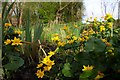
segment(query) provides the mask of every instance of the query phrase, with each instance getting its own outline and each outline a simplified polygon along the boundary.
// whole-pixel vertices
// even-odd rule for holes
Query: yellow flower
[[[6,45],[7,45],[11,43],[11,41],[12,40],[8,39],[4,42],[5,44]]]
[[[49,60],[45,62],[43,63],[49,66],[51,66],[55,64],[54,61]]]
[[[113,25],[113,23],[109,22],[108,24],[107,22],[108,28],[111,28]]]
[[[56,33],[52,35],[55,37],[60,35]]]
[[[11,40],[12,42],[11,46],[12,45],[22,45],[21,41],[23,41],[18,38],[14,37],[14,40]]]
[[[107,45],[105,46],[111,46],[113,45],[109,42],[104,43]]]
[[[94,27],[98,25],[96,23],[92,24],[94,25]]]
[[[37,65],[37,68],[41,68],[43,65],[43,63],[41,63]]]
[[[84,29],[83,34],[86,34],[88,32],[85,30]]]
[[[9,23],[5,23],[4,27],[5,26],[6,27],[11,26],[13,25]]]
[[[103,78],[103,76],[97,75],[95,78],[95,80],[100,80],[98,79]]]
[[[49,60],[50,61],[47,61],[46,65],[51,66],[55,64],[54,61],[53,59],[53,61]]]
[[[46,61],[50,60],[50,56],[46,56],[43,60],[42,62],[46,62]]]
[[[106,39],[101,39],[106,45],[107,46],[112,46],[112,45],[109,41],[108,43]]]
[[[55,54],[55,52],[50,51],[48,54],[51,56]]]
[[[112,50],[110,49],[107,51],[110,53],[112,53]]]
[[[62,46],[62,48],[65,44],[65,42],[58,42],[58,46]]]
[[[84,37],[87,41],[89,38],[88,36],[84,36]]]
[[[88,66],[90,65],[86,66],[83,65],[84,70],[83,68],[82,71],[86,71],[94,69],[93,68],[93,66]]]
[[[100,32],[104,31],[105,29],[105,27],[104,26],[100,26]]]
[[[71,37],[74,39],[72,40],[77,40],[77,37],[75,36]]]
[[[102,41],[106,43],[108,41],[105,39],[101,39]]]
[[[68,43],[70,44],[74,43],[74,40],[69,40]]]
[[[18,35],[22,34],[22,30],[21,32],[19,29],[14,31],[15,34],[20,34]]]
[[[52,67],[53,66],[45,66],[44,69],[44,71],[50,71]]]
[[[95,23],[97,21],[97,17],[95,17],[94,20]]]
[[[89,34],[94,34],[95,32],[91,29],[89,32]]]
[[[79,37],[78,39],[80,42],[84,42],[86,40],[83,38]]]
[[[82,36],[87,35],[88,35],[88,31],[84,30],[82,33]]]
[[[61,29],[66,30],[68,29],[68,26],[65,26]]]
[[[114,17],[112,15],[108,13],[107,15],[106,13],[106,15],[104,19],[105,20],[107,20]]]
[[[55,37],[54,38],[53,36],[52,41],[60,41],[59,37],[57,36]]]
[[[75,23],[74,26],[75,28],[79,28],[78,27]]]
[[[38,78],[43,78],[44,75],[44,71],[38,70],[37,71],[36,76],[37,74]]]
[[[67,34],[66,39],[70,39],[70,36],[68,35]]]
[[[46,65],[47,65],[51,66],[55,64],[54,61],[51,61],[49,56],[48,56],[44,58],[42,62],[43,63]]]
[[[99,80],[99,79],[104,77],[104,74],[100,72],[98,72],[98,74],[95,78],[94,80]]]

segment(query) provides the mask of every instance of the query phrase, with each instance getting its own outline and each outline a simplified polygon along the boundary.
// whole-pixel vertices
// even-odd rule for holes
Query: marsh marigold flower
[[[108,13],[108,15],[107,13],[104,19],[107,20],[111,18],[113,18],[113,16],[112,15]]]
[[[74,43],[74,40],[69,40],[68,43],[70,44]]]
[[[44,67],[44,71],[50,71],[52,67],[53,66],[44,66],[43,69]]]
[[[48,54],[51,56],[55,54],[55,52],[50,51]]]
[[[57,36],[55,37],[54,38],[53,36],[52,41],[60,41],[59,37]]]
[[[83,38],[79,37],[78,39],[80,42],[84,42],[86,40]]]
[[[84,37],[87,41],[89,38],[88,36],[84,36]]]
[[[107,24],[109,29],[110,28],[113,26],[113,23],[109,22]]]
[[[38,70],[37,71],[36,76],[37,74],[38,78],[43,78],[44,75],[44,71]]]
[[[104,77],[104,74],[99,71],[97,76],[96,76],[94,80],[99,80],[99,79]]]
[[[56,33],[52,35],[55,37],[60,35]]]
[[[46,65],[51,66],[55,64],[54,61],[53,59],[53,61],[49,60],[45,62]]]
[[[82,71],[86,71],[94,69],[93,68],[93,66],[88,66],[90,65],[87,66],[83,65],[84,70],[83,68]]]
[[[43,65],[43,63],[41,63],[37,65],[37,68],[41,68]]]
[[[11,26],[13,25],[9,23],[5,23],[4,27],[5,26],[6,27]]]
[[[105,39],[101,39],[102,41],[106,43],[108,41]]]
[[[5,44],[6,45],[7,45],[11,43],[11,41],[12,40],[8,39],[4,42]]]
[[[58,46],[62,46],[62,48],[65,44],[65,42],[58,42]]]
[[[77,40],[77,37],[75,36],[71,37],[74,39],[72,40]]]
[[[22,30],[21,32],[19,29],[14,31],[15,34],[20,34],[18,35],[22,34]]]
[[[74,26],[75,28],[79,28],[78,27],[75,23]]]
[[[68,29],[68,26],[65,26],[61,29],[66,30]]]
[[[72,38],[68,35],[67,34],[66,39],[69,39]]]
[[[89,32],[89,34],[94,34],[96,32],[91,29]]]
[[[97,21],[97,17],[95,17],[94,20],[95,23]]]
[[[12,45],[22,45],[21,41],[23,41],[19,39],[21,38],[18,38],[14,37],[14,40],[11,40],[12,42],[11,46]]]
[[[49,56],[46,56],[43,60],[42,62],[43,64],[51,66],[55,64],[54,61],[51,61]]]
[[[105,29],[105,27],[104,26],[100,26],[100,32],[104,31]]]
[[[107,45],[105,46],[111,46],[113,45],[109,42],[104,43]]]

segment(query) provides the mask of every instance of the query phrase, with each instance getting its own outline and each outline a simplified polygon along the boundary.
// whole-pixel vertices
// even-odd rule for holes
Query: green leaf
[[[21,58],[17,56],[15,56],[9,55],[9,60],[10,62],[2,66],[6,69],[9,70],[16,70],[24,64],[24,60]]]
[[[34,30],[34,41],[35,41],[41,38],[41,35],[43,31],[43,24],[41,23],[40,22],[39,26],[35,27]]]
[[[28,9],[28,14],[27,19],[28,17],[25,29],[26,35],[26,41],[27,41],[31,42],[32,38],[30,26],[30,13]]]
[[[71,77],[72,75],[71,71],[70,70],[62,69],[62,73],[63,73],[65,77]]]
[[[8,3],[9,2],[6,2],[2,4],[3,8],[2,9],[2,20],[3,18],[5,13],[6,7]]]
[[[7,17],[15,2],[14,2],[8,7],[8,10],[6,12],[4,12],[4,15],[5,17],[3,17],[3,25],[5,24],[6,21],[7,21]],[[5,7],[7,6],[7,3],[5,4]],[[3,8],[4,10],[5,8]],[[3,10],[3,11],[5,11]]]
[[[75,60],[79,62],[81,66],[82,65],[89,65],[91,62],[90,63],[91,59],[89,56],[89,54],[85,53],[80,53],[75,55]]]
[[[64,69],[69,70],[70,70],[71,65],[69,64],[71,63],[65,63],[64,65]]]
[[[63,73],[65,77],[71,77],[72,75],[70,67],[71,67],[70,63],[66,63],[65,62],[64,67],[62,70],[62,75]]]
[[[81,75],[80,73],[80,78],[86,78],[90,77],[93,73],[93,71],[91,70],[87,71],[84,71]]]
[[[67,43],[64,47],[65,50],[73,48],[72,47],[72,45],[68,44]]]
[[[106,46],[104,42],[101,42],[103,41],[97,38],[93,37],[89,39],[86,43],[85,48],[86,52],[92,52],[90,51],[99,52],[103,52]]]

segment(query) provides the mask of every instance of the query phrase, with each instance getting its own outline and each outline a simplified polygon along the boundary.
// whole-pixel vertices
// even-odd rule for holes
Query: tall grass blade
[[[28,17],[26,24],[25,30],[26,36],[26,41],[32,42],[31,41],[32,37],[31,33],[30,24],[30,13],[28,9],[28,15],[27,19]]]
[[[9,7],[7,11],[5,12],[4,13],[3,22],[3,26],[7,20],[8,15],[13,6],[15,2],[13,2]]]
[[[40,23],[39,26],[35,27],[34,30],[34,41],[36,41],[40,39],[41,39],[41,35],[43,31],[43,25],[44,24]]]
[[[6,2],[1,5],[3,5],[2,14],[2,19],[3,19],[6,8],[6,7],[8,3],[9,2]]]

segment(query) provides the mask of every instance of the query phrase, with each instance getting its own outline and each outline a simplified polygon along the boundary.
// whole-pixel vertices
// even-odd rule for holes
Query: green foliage
[[[65,77],[71,77],[72,75],[70,67],[71,67],[70,63],[65,63],[64,66],[63,70],[62,68],[62,73],[63,73]]]
[[[30,14],[28,9],[28,15],[26,25],[25,29],[26,37],[26,41],[27,41],[31,42],[32,40],[31,32],[30,25]]]
[[[4,67],[4,68],[8,70],[12,70],[15,71],[16,70],[24,64],[24,61],[21,57],[13,55],[7,55],[8,59],[9,59],[9,63],[8,63],[2,66]]]
[[[93,72],[94,71],[91,70],[83,72],[80,76],[80,78],[84,78],[82,79],[90,77],[93,73]]]
[[[94,37],[92,37],[86,42],[85,46],[85,50],[88,52],[94,51],[95,52],[103,52],[104,51],[106,46],[104,42],[101,42],[103,41],[99,39]]]
[[[55,55],[54,55],[49,58],[53,60],[52,68],[50,71],[46,71],[45,70],[43,79],[48,79],[55,80],[53,79],[65,80],[74,79],[79,80],[77,79],[84,80],[91,80],[95,79],[99,77],[99,79],[110,75],[115,73],[119,73],[120,67],[120,37],[120,33],[119,35],[120,29],[118,28],[113,30],[113,25],[111,24],[115,20],[111,17],[113,16],[108,15],[108,20],[102,21],[96,21],[94,18],[94,21],[89,21],[88,20],[89,24],[83,24],[80,22],[73,23],[59,24],[44,24],[43,26],[42,21],[43,23],[47,23],[50,21],[54,21],[56,16],[57,11],[61,8],[63,8],[59,13],[63,15],[61,17],[65,23],[66,22],[76,21],[80,19],[80,17],[76,16],[78,9],[82,10],[81,7],[84,4],[80,3],[71,3],[73,2],[67,3],[55,3],[49,2],[51,3],[26,3],[24,10],[24,12],[29,13],[27,14],[23,14],[24,18],[24,22],[25,30],[23,28],[22,42],[23,46],[16,45],[12,45],[14,37],[21,38],[20,34],[15,34],[14,30],[15,26],[9,26],[5,29],[4,27],[3,32],[3,56],[3,62],[2,62],[4,69],[5,75],[5,77],[6,75],[8,80],[12,80],[12,74],[23,69],[28,68],[31,72],[28,73],[34,72],[36,71],[35,67],[37,63],[47,55],[48,55],[47,52],[55,50]],[[7,17],[10,11],[14,4],[14,3],[10,4],[7,10],[6,7],[8,3],[4,3],[3,8],[3,28],[5,23],[9,21]],[[53,42],[50,38],[55,37],[57,37],[52,35],[55,33],[57,33],[58,41]],[[4,42],[9,38],[11,42],[7,44]],[[46,64],[42,64],[44,65],[40,68],[42,72]],[[29,69],[31,64],[33,69],[33,71]],[[67,29],[63,29],[64,25],[65,26],[69,27]],[[41,44],[41,41],[45,42],[43,43],[45,44]],[[48,42],[52,42],[53,43],[47,43],[46,39]],[[57,51],[55,49],[57,45]],[[46,65],[50,68],[51,66]],[[71,37],[67,38],[65,38],[69,36]],[[65,8],[62,7],[66,6]],[[79,14],[82,15],[82,13]]]
[[[2,14],[2,30],[3,28],[2,33],[3,39],[2,37],[3,41],[5,37],[3,32],[4,28],[4,24],[9,21],[7,17],[8,17],[9,13],[12,8],[14,4],[14,1],[13,3],[9,5],[9,4],[9,3],[7,2],[3,3],[2,7],[3,5]],[[7,10],[7,8],[8,4],[9,6]]]
[[[41,36],[43,31],[43,24],[41,23],[36,27],[34,27],[34,40],[33,38],[34,41],[41,40]]]
[[[52,37],[52,39],[59,49],[58,52],[53,59],[57,62],[57,63],[52,70],[56,69],[59,64],[60,64],[64,67],[58,67],[59,71],[58,72],[57,79],[67,79],[71,78],[71,79],[90,80],[94,80],[92,79],[98,80],[107,76],[108,75],[115,73],[118,73],[119,69],[119,58],[117,57],[120,57],[119,52],[120,54],[119,39],[119,29],[116,29],[112,30],[112,26],[113,21],[109,21],[109,19],[104,21],[98,21],[94,19],[94,21],[89,21],[88,20],[89,24],[84,24],[84,27],[82,28],[83,25],[81,24],[82,25],[77,24],[77,25],[75,28],[73,24],[69,24],[65,25],[64,26],[61,30],[61,28],[57,29],[62,31],[58,32],[60,31],[56,31],[57,35]],[[56,56],[56,55],[60,55],[61,56]],[[52,26],[50,29],[53,28]],[[62,73],[63,75],[60,74]],[[112,32],[113,30],[113,34]],[[60,57],[60,61],[59,59]],[[48,73],[47,75],[49,75]],[[111,18],[112,20],[112,17]],[[108,25],[109,24],[111,25]],[[114,35],[111,35],[112,34]]]
[[[44,23],[51,23],[53,20],[53,22],[55,21],[57,16],[60,17],[60,21],[63,22],[69,22],[73,21],[72,22],[74,21],[81,20],[81,16],[82,18],[84,7],[83,9],[84,5],[83,7],[83,2],[40,2],[36,3],[25,3],[23,9],[23,13],[27,13],[27,10],[30,9],[31,19],[31,24],[33,24],[33,25],[40,21],[42,21]],[[25,21],[26,21],[27,17],[27,15],[25,14],[23,14],[24,19],[22,20]],[[61,14],[56,14],[59,13]],[[76,15],[78,16],[75,16]]]
[[[91,64],[91,59],[89,54],[87,53],[78,53],[80,54],[76,54],[75,57],[75,58],[80,65],[82,66],[83,65],[87,65]]]
[[[9,13],[13,6],[15,2],[13,2],[13,3],[9,5],[8,9],[6,8],[8,4],[8,2],[5,2],[3,6],[2,13],[2,19],[3,23],[2,21],[3,25],[2,26],[4,26],[4,25],[7,21],[7,18]]]

